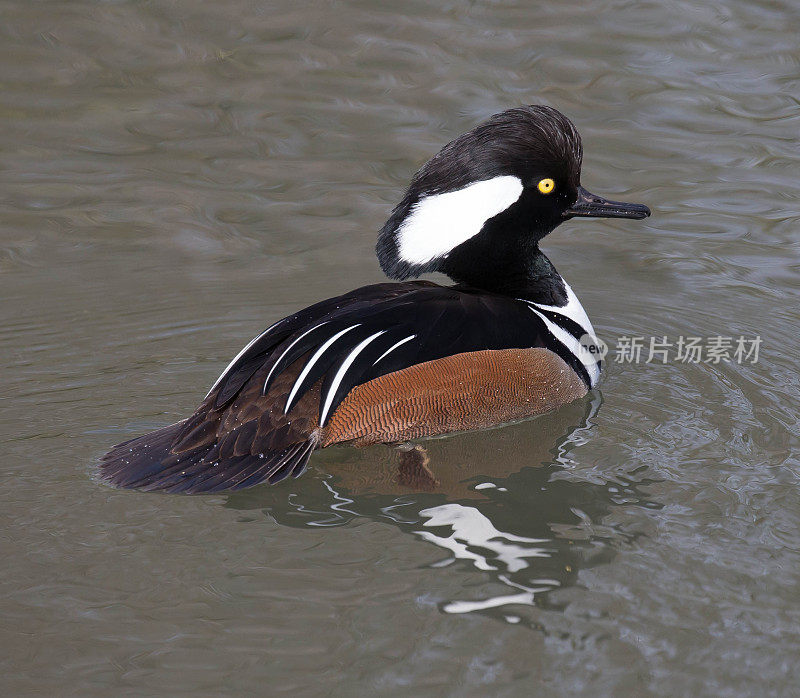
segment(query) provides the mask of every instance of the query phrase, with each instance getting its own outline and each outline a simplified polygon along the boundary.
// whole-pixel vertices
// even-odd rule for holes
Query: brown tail
[[[304,470],[318,440],[313,435],[305,441],[292,444],[279,451],[263,454],[250,454],[220,458],[217,443],[205,444],[192,450],[176,453],[171,450],[186,424],[185,420],[118,445],[101,459],[99,475],[102,479],[117,487],[149,491],[160,490],[172,493],[209,493],[248,487],[267,481],[273,485],[289,476],[298,477]]]

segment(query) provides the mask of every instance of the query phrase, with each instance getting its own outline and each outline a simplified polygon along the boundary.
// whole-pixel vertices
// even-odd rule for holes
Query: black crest
[[[510,109],[498,114],[447,144],[415,174],[405,195],[380,231],[376,249],[382,269],[391,278],[404,279],[432,271],[450,271],[442,268],[440,258],[425,264],[412,264],[399,256],[397,235],[399,229],[417,204],[426,197],[458,190],[477,182],[510,175],[518,178],[525,188],[535,186],[541,177],[552,177],[558,181],[561,194],[558,198],[565,208],[580,184],[582,149],[580,136],[571,121],[556,109],[540,105],[529,105]],[[555,223],[545,234],[561,221]]]

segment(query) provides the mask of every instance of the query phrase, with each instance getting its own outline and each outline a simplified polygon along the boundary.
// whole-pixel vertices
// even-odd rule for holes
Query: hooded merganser
[[[506,110],[452,141],[419,170],[378,236],[377,257],[386,275],[401,282],[367,286],[311,306],[277,322],[251,341],[228,365],[191,418],[116,446],[101,459],[101,477],[119,487],[190,493],[232,490],[302,474],[313,450],[335,444],[397,443],[428,436],[491,426],[544,413],[585,395],[598,382],[601,366],[590,321],[576,296],[539,248],[539,241],[565,220],[575,217],[645,218],[651,213],[645,205],[609,201],[586,191],[580,184],[582,142],[574,125],[554,108],[533,105]],[[406,279],[438,270],[457,282],[453,287]]]

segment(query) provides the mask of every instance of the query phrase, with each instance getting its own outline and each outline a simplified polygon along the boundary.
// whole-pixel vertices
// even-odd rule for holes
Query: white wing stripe
[[[574,336],[547,318],[540,312],[531,306],[528,308],[542,319],[550,333],[570,351],[574,354],[579,361],[584,365],[589,375],[591,387],[596,386],[599,376],[599,369],[595,358],[590,351],[583,346]]]
[[[275,323],[253,339],[239,352],[223,371],[207,393],[204,399],[208,397],[211,393],[219,384],[237,362],[255,343],[265,336],[282,321],[282,320]]]
[[[383,353],[373,364],[373,366],[380,362],[384,358],[390,353],[396,349],[400,346],[413,339],[418,335],[412,334],[396,343]]]
[[[360,353],[375,339],[386,332],[388,330],[381,330],[368,337],[355,347],[343,362],[339,368],[334,378],[326,396],[320,419],[320,426],[324,426],[328,411],[329,411],[336,393],[347,371]]]
[[[313,366],[327,349],[337,340],[342,336],[354,328],[359,327],[361,323],[358,323],[340,331],[329,339],[320,347],[306,364],[296,381],[290,393],[285,406],[284,414],[287,414],[297,392]]]
[[[273,364],[265,380],[263,390],[262,388],[262,393],[266,390],[275,369],[280,362],[292,348],[296,344],[304,337],[314,330],[329,322],[325,321],[318,324],[303,333],[290,343],[281,355]]]

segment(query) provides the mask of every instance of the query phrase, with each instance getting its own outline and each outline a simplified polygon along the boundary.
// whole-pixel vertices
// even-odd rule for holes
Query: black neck
[[[541,251],[536,240],[531,237],[502,236],[488,235],[483,232],[452,251],[444,261],[442,271],[458,283],[504,295],[526,299],[545,304],[562,306],[567,302],[566,289],[563,280],[550,261]]]

